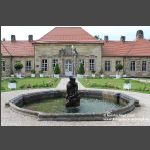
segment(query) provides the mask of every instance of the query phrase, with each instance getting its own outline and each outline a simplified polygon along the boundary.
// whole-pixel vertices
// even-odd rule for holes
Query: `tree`
[[[58,64],[57,63],[54,69],[54,74],[60,74],[60,68]]]
[[[123,68],[123,65],[119,63],[119,64],[116,65],[116,70],[118,71],[118,75],[119,73]]]
[[[23,64],[19,61],[15,63],[17,64],[14,65],[15,70],[19,73],[22,68],[23,68]]]
[[[78,70],[78,74],[84,75],[85,72],[83,63],[80,63]]]

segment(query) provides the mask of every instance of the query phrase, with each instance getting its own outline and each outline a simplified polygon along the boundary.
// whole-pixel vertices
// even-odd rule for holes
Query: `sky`
[[[145,39],[150,39],[150,26],[79,26],[81,27],[91,34],[92,36],[98,35],[103,39],[105,35],[108,35],[110,40],[120,40],[121,35],[122,36],[126,36],[126,40],[135,40],[137,30],[143,30]],[[32,34],[35,41],[36,40],[37,40],[54,28],[59,26],[1,26],[1,41],[4,37],[6,40],[10,40],[11,35],[16,35],[16,39],[19,40],[26,40],[28,39],[28,35]],[[59,27],[61,27],[60,25]]]

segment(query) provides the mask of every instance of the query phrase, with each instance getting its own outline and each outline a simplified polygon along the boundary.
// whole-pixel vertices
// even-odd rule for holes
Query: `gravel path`
[[[12,98],[16,96],[21,94],[26,93],[41,91],[46,91],[50,89],[31,89],[29,90],[25,90],[6,92],[2,92],[1,95],[1,125],[4,126],[150,126],[150,94],[146,94],[133,92],[119,91],[120,92],[127,94],[134,97],[140,101],[140,103],[141,107],[136,108],[135,110],[130,113],[124,116],[126,116],[127,117],[121,116],[112,121],[68,121],[70,122],[64,121],[38,121],[36,118],[23,114],[20,113],[10,109],[10,108],[5,107],[5,103],[9,101]],[[62,78],[59,84],[56,89],[64,89],[66,88],[66,84],[68,80],[67,78]],[[80,82],[76,81],[78,82],[79,89],[87,89],[83,87]],[[116,92],[118,90],[104,90],[107,91],[114,91]]]
[[[150,83],[150,79],[146,79],[134,78],[129,78],[132,80],[138,81],[146,83]]]

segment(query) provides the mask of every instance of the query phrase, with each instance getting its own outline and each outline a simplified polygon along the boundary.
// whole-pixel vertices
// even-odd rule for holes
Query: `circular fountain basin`
[[[81,97],[80,106],[75,108],[66,108],[65,105],[65,99],[66,91],[60,90],[49,90],[51,91],[38,92],[20,95],[11,100],[6,104],[10,106],[10,108],[11,108],[23,113],[26,114],[34,116],[38,118],[38,120],[56,120],[69,121],[73,121],[104,120],[110,120],[117,115],[124,114],[129,112],[135,109],[136,106],[139,106],[139,101],[127,95],[119,93],[119,100],[118,98],[118,94],[113,92],[107,92],[96,90],[80,90],[79,92]]]

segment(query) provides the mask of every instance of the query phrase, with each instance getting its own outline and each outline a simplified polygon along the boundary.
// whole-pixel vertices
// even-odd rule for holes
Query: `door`
[[[72,76],[73,74],[73,64],[71,60],[66,60],[65,63],[65,76]]]

